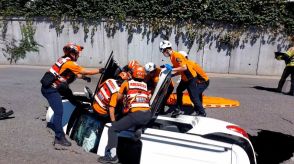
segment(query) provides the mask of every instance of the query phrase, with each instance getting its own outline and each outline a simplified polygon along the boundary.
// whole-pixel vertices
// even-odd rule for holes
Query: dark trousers
[[[60,94],[62,96],[69,100],[71,103],[79,108],[81,107],[81,102],[77,100],[75,96],[74,96],[72,91],[69,87],[68,85],[63,85],[59,87],[58,90],[58,91]]]
[[[194,105],[194,111],[199,114],[204,114],[205,112],[201,101],[199,95],[202,94],[201,89],[197,87],[198,83],[197,85],[196,80],[198,79],[194,78],[188,81],[185,81],[181,80],[176,90],[177,96],[177,102],[178,106],[182,106],[182,102],[183,92],[186,88],[187,89],[189,94],[190,98]],[[202,90],[204,88],[203,86]]]
[[[203,102],[203,93],[207,88],[209,85],[209,79],[208,81],[199,83],[197,83],[197,87],[199,91],[199,98],[202,104]]]
[[[117,133],[122,132],[120,131],[131,129],[129,128],[135,127],[135,129],[141,127],[145,125],[150,121],[151,117],[151,111],[149,110],[147,111],[139,111],[132,113],[130,113],[125,116],[119,120],[113,123],[112,124],[108,131],[108,142],[106,148],[106,152],[111,150],[112,148],[116,148],[118,143],[118,138]]]
[[[58,89],[52,88],[43,88],[42,86],[41,91],[43,95],[47,100],[50,106],[53,110],[54,112],[54,116],[53,123],[54,127],[53,129],[55,133],[55,137],[58,138],[60,138],[64,136],[63,128],[62,127],[62,123],[63,107],[62,100],[61,96],[57,90]]]
[[[291,75],[291,81],[290,94],[292,94],[293,96],[294,92],[294,66],[286,66],[284,70],[278,85],[278,90],[281,91],[286,80],[289,75]]]

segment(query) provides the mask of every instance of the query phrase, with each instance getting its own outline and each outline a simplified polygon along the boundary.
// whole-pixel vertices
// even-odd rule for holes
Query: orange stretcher
[[[231,108],[240,106],[240,102],[236,100],[233,100],[221,97],[203,96],[203,107],[206,108]],[[176,105],[177,98],[176,93],[172,93],[168,99],[166,103],[166,105],[171,106]],[[183,106],[192,106],[193,104],[189,97],[188,93],[183,93]]]

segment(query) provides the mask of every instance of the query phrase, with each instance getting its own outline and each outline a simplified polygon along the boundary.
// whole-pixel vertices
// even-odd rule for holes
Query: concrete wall
[[[100,67],[104,65],[111,51],[114,51],[115,57],[120,64],[125,65],[130,60],[135,59],[144,64],[145,63],[151,61],[159,65],[165,63],[170,63],[168,58],[165,58],[159,51],[159,44],[163,39],[161,34],[155,37],[151,34],[143,35],[144,31],[149,27],[142,26],[134,30],[131,36],[125,26],[117,23],[118,29],[112,36],[105,30],[106,22],[102,22],[98,25],[89,27],[90,32],[86,35],[80,23],[78,32],[74,32],[72,26],[69,22],[64,22],[62,31],[58,36],[55,29],[51,27],[49,22],[43,21],[40,22],[34,22],[33,26],[36,28],[35,39],[42,47],[39,48],[39,52],[30,52],[26,54],[26,58],[18,61],[17,64],[30,65],[51,65],[56,59],[62,55],[62,48],[66,43],[70,41],[78,43],[84,46],[85,48],[78,62],[81,65],[87,67]],[[281,75],[285,65],[282,61],[278,61],[274,59],[274,51],[285,51],[288,45],[287,38],[281,35],[274,36],[268,33],[255,34],[252,30],[242,34],[238,43],[235,48],[230,50],[227,46],[219,45],[218,37],[226,31],[224,30],[201,29],[196,32],[205,37],[196,37],[193,45],[188,45],[184,29],[182,37],[176,37],[176,32],[174,29],[168,39],[172,42],[174,50],[184,50],[188,51],[191,59],[199,63],[207,72],[240,74],[263,75]],[[21,39],[20,25],[25,23],[25,21],[9,21],[5,40],[9,41],[13,38],[17,40]],[[2,51],[4,45],[2,40],[0,47],[0,64],[9,64]],[[253,35],[258,37],[248,39],[248,35]],[[94,35],[90,36],[93,29]],[[3,28],[0,29],[2,34]],[[208,33],[206,31],[213,31]]]

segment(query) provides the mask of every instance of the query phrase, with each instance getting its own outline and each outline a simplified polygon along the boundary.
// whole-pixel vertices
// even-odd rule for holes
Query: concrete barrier
[[[61,23],[64,27],[61,33],[57,35],[56,29],[50,27],[51,23],[45,21],[37,22],[37,21],[32,24],[37,29],[34,38],[41,45],[38,52],[28,52],[25,58],[17,61],[17,64],[24,65],[51,65],[58,58],[62,55],[62,49],[65,44],[70,41],[78,43],[84,46],[85,48],[78,62],[85,67],[99,67],[104,65],[109,54],[113,50],[116,58],[121,65],[125,65],[128,61],[133,59],[137,60],[143,65],[148,62],[151,61],[159,65],[166,63],[170,63],[168,58],[165,58],[159,51],[159,44],[163,39],[161,34],[154,37],[152,33],[146,34],[149,29],[142,25],[141,28],[137,28],[130,34],[127,29],[123,24],[117,24],[118,28],[113,35],[108,35],[106,28],[106,22],[101,22],[95,26],[93,25],[89,26],[89,34],[84,32],[84,28],[82,24],[78,24],[79,30],[75,32],[69,22]],[[176,36],[175,27],[170,36],[167,36],[172,43],[175,50],[184,50],[190,53],[190,59],[195,61],[201,65],[207,72],[240,74],[261,75],[281,75],[284,68],[285,64],[274,59],[274,51],[286,51],[288,44],[287,39],[284,35],[273,36],[272,34],[262,33],[253,42],[246,37],[251,31],[244,33],[240,38],[239,44],[233,50],[219,43],[218,38],[222,31],[213,29],[201,29],[197,31],[197,36],[192,45],[187,44],[186,34],[180,37]],[[11,41],[13,38],[17,40],[21,39],[20,25],[25,23],[25,21],[9,21],[7,29],[5,41]],[[10,64],[3,55],[2,48],[6,48],[2,41],[0,47],[0,64]],[[206,32],[210,30],[209,35],[203,35]],[[183,30],[183,34],[185,34],[185,30]],[[1,33],[4,31],[1,28]],[[90,34],[93,30],[93,35]]]

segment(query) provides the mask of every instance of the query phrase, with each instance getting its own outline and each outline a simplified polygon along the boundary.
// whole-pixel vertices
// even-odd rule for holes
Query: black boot
[[[179,115],[183,115],[184,114],[183,110],[182,112],[180,107],[177,108],[176,107],[172,113],[171,112],[171,117],[174,118],[178,117]]]
[[[112,155],[110,151],[108,151],[110,150],[106,151],[105,156],[98,157],[97,161],[103,164],[114,164],[119,163],[119,161],[116,155]]]
[[[206,113],[204,109],[202,110],[204,111],[200,111],[198,115],[198,116],[205,117],[206,117],[207,114]]]
[[[201,114],[200,112],[198,116],[205,117],[206,117],[207,113],[206,115],[206,112],[201,112]]]
[[[65,137],[64,135],[63,137],[62,137],[59,139],[55,137],[54,144],[53,142],[54,145],[57,144],[64,146],[68,146],[67,147],[71,146],[71,142],[68,141]]]

